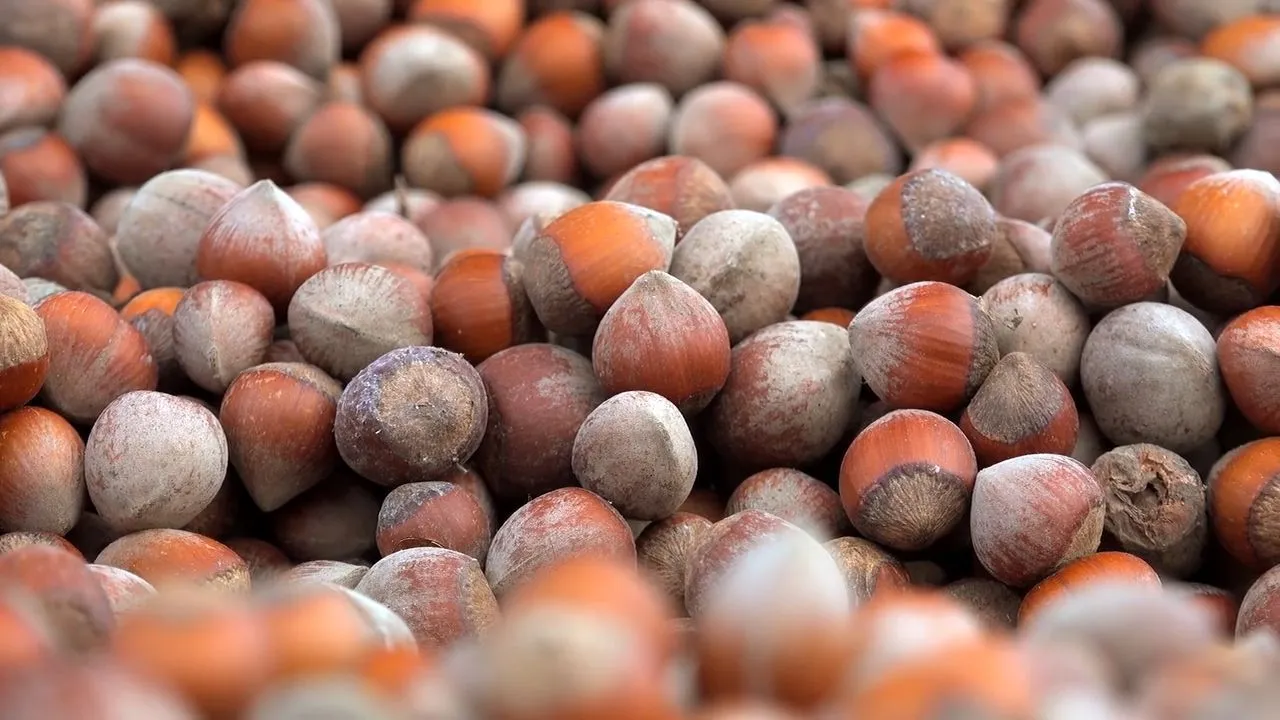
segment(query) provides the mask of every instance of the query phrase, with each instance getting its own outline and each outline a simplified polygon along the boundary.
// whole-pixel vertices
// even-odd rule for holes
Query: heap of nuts
[[[0,0],[0,715],[6,719],[347,720],[1185,719],[1274,717],[1280,700],[1280,382],[1280,4],[1258,0]]]

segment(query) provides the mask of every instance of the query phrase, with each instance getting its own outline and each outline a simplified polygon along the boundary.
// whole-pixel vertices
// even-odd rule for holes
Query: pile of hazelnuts
[[[8,720],[926,720],[1251,720],[1280,714],[1280,168],[1280,1],[1241,0],[0,0],[0,716]]]

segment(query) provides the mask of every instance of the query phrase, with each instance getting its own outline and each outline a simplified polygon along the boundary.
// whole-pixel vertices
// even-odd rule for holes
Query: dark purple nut
[[[768,212],[782,224],[795,244],[800,262],[800,286],[792,312],[800,314],[819,308],[838,307],[857,310],[873,297],[880,276],[867,258],[864,247],[865,219],[869,203],[855,192],[842,187],[817,187],[799,191],[778,202]]]
[[[777,516],[805,530],[823,543],[853,530],[835,489],[810,475],[792,468],[774,468],[756,473],[748,477],[730,494],[724,512],[729,515],[746,510],[760,510]]]
[[[117,530],[129,532],[145,529],[182,527],[191,521],[214,499],[226,476],[228,454],[226,438],[216,416],[197,402],[149,390],[126,393],[107,406],[94,424],[85,447],[85,479],[90,499],[99,515]]]
[[[903,169],[902,154],[895,141],[875,115],[863,104],[845,97],[829,97],[808,102],[795,110],[781,134],[779,154],[803,159],[828,173],[835,183],[843,185],[873,174],[899,175]]]
[[[480,445],[488,420],[487,394],[481,376],[461,355],[429,346],[413,346],[390,351],[359,372],[345,388],[339,401],[335,422],[335,435],[339,452],[348,466],[370,481],[389,487],[437,478],[455,466],[468,460]]]
[[[572,461],[574,440],[584,420],[607,396],[596,378],[590,360],[571,350],[542,342],[517,346],[498,352],[477,367],[487,395],[487,428],[475,456],[475,467],[493,494],[501,501],[520,501],[574,484]]]
[[[64,202],[41,201],[28,203],[17,207],[0,217],[0,264],[22,277],[40,277],[57,283],[68,289],[88,292],[109,298],[120,277],[108,243],[107,236],[90,216],[75,206]]]
[[[338,458],[333,432],[337,403],[343,387],[317,367],[301,363],[263,363],[240,373],[226,390],[219,411],[219,418],[227,437],[230,462],[257,507],[266,512],[275,510],[331,475]]]
[[[308,361],[342,381],[348,381],[376,359],[393,350],[413,346],[426,346],[432,343],[432,317],[428,300],[414,283],[403,275],[385,267],[359,262],[330,266],[313,275],[300,286],[289,303],[288,322],[291,338]]]
[[[692,434],[679,408],[661,395],[645,391],[628,391],[616,395],[600,404],[583,421],[574,440],[572,452],[572,473],[583,487],[601,496],[628,519],[655,521],[670,516],[684,503],[693,487],[698,472],[698,455]]]
[[[419,483],[408,483],[395,488],[384,498],[378,520],[376,539],[379,551],[384,557],[412,547],[436,547],[450,549],[472,557],[483,564],[487,555],[493,529],[477,497],[468,489],[450,482],[435,481]]]
[[[174,310],[173,336],[175,353],[182,371],[198,386],[213,393],[223,393],[239,373],[262,362],[274,336],[274,313],[268,300],[250,286],[232,281],[217,280],[200,283],[188,289]]]
[[[445,649],[461,640],[480,637],[499,617],[498,604],[479,563],[471,556],[445,548],[417,547],[392,553],[372,566],[356,586],[356,591],[385,606],[405,620],[421,649],[429,651]]]
[[[347,471],[339,470],[315,487],[299,496],[269,516],[272,535],[282,549],[292,558],[299,561],[322,560],[345,560],[361,557],[375,548],[375,535],[380,504],[378,498],[356,478]]]
[[[583,488],[570,487],[559,489],[534,498],[514,512],[495,533],[487,561],[485,572],[494,593],[501,598],[547,566],[574,557],[602,557],[629,563],[635,563],[636,551],[632,531],[621,515],[604,499]]]
[[[181,169],[160,173],[142,185],[123,210],[115,236],[121,260],[143,289],[162,287],[189,287],[197,282],[196,256],[200,238],[213,215],[243,188],[238,183],[203,170]]]
[[[802,467],[819,459],[835,447],[857,420],[856,399],[862,385],[845,330],[830,323],[811,321],[791,321],[772,325],[752,335],[733,348],[729,380],[706,412],[710,444],[721,457],[739,469],[749,472],[774,467]]]

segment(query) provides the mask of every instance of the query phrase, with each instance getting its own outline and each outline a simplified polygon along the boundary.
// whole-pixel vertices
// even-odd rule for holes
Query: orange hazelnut
[[[192,128],[183,157],[183,162],[190,165],[212,158],[221,157],[243,158],[245,152],[241,139],[228,120],[216,109],[211,105],[201,101],[196,106]]]
[[[0,535],[0,555],[23,547],[34,546],[48,547],[61,550],[83,560],[84,556],[75,545],[61,535],[49,532],[37,531],[15,531]]]
[[[1047,76],[1054,76],[1076,59],[1089,56],[1118,57],[1123,44],[1124,28],[1121,19],[1111,3],[1106,0],[1029,0],[1021,9],[1013,29],[1017,44],[1041,73]]]
[[[60,71],[45,57],[22,47],[0,47],[0,90],[7,99],[0,109],[0,133],[19,127],[32,125],[43,126],[52,123],[56,118],[67,92],[67,85]]]
[[[605,67],[610,77],[619,83],[655,83],[665,88],[674,96],[680,96],[714,79],[720,67],[725,45],[724,32],[702,3],[685,0],[642,0],[623,4],[608,14],[608,26],[603,44]]]
[[[638,205],[668,215],[677,222],[677,243],[689,229],[707,215],[733,207],[732,195],[725,181],[703,161],[687,156],[666,156],[641,163],[628,171],[613,184],[604,199]]]
[[[457,252],[442,267],[437,275],[430,301],[436,338],[444,348],[462,353],[472,363],[479,363],[500,350],[534,340],[539,336],[540,326],[524,290],[524,267],[499,251],[486,249],[471,249]]]
[[[235,537],[226,539],[225,544],[246,561],[252,585],[276,583],[292,567],[292,563],[282,550],[270,543],[256,538],[244,537]]]
[[[127,570],[142,578],[161,590],[172,585],[193,584],[213,589],[236,593],[247,591],[249,584],[248,568],[243,559],[228,547],[207,537],[189,531],[169,529],[152,529],[125,535],[107,545],[93,562]]]
[[[105,3],[100,3],[94,15],[92,27],[96,61],[100,63],[123,58],[137,58],[147,60],[163,65],[173,65],[177,50],[173,28],[167,18],[154,4],[138,0],[113,0]]]
[[[1028,100],[1038,98],[1041,84],[1039,76],[1026,57],[1017,47],[998,40],[989,40],[970,46],[958,55],[957,59],[968,71],[974,82],[977,96],[974,112],[978,114],[1002,104],[1015,100]]]
[[[93,47],[92,20],[96,3],[92,0],[53,0],[49,2],[30,2],[26,0],[6,0],[0,6],[0,16],[6,19],[0,29],[0,46],[12,46],[24,48],[39,54],[52,62],[65,77],[75,76],[91,58]]]
[[[1079,132],[1065,113],[1039,96],[1033,96],[1005,101],[972,114],[963,129],[965,136],[984,144],[1000,158],[1021,149],[1044,144],[1054,144],[1076,149],[1083,144]]]
[[[0,455],[6,459],[0,470],[0,527],[15,531],[40,531],[65,535],[76,523],[83,508],[85,495],[83,466],[84,444],[74,427],[55,413],[40,408],[25,407],[0,415]],[[0,308],[7,301],[0,298]]]
[[[1010,0],[906,0],[905,8],[927,22],[937,35],[939,43],[947,50],[956,51],[986,41],[997,40],[1005,35],[1007,23],[1016,4]]]
[[[22,301],[5,295],[0,297],[0,317],[3,321],[1,335],[4,341],[0,348],[0,396],[0,413],[19,408],[33,399],[43,386],[50,364],[50,348],[43,323],[39,315]]]
[[[305,209],[315,222],[319,230],[326,230],[346,218],[356,213],[361,209],[360,198],[348,189],[324,182],[306,182],[291,186],[285,192]]]
[[[1267,438],[1248,443],[1228,453],[1214,467],[1207,479],[1209,517],[1218,541],[1234,559],[1252,568],[1264,568],[1272,566],[1280,555],[1269,539],[1280,521],[1270,510],[1269,500],[1280,488],[1276,481],[1280,472],[1280,439]]]
[[[669,125],[668,148],[672,154],[691,156],[701,160],[722,177],[730,177],[749,164],[770,154],[776,139],[779,124],[769,104],[753,90],[742,84],[725,81],[718,81],[698,87],[686,94],[679,103]]]
[[[992,370],[964,411],[958,424],[971,443],[980,464],[986,466],[1014,457],[1036,453],[1069,454],[1076,445],[1079,425],[1077,410],[1069,389],[1057,375],[1029,354],[1014,351],[1003,356]]]
[[[41,391],[45,403],[73,422],[88,424],[93,422],[107,405],[117,397],[133,390],[154,390],[158,379],[157,366],[142,335],[105,302],[83,292],[61,292],[46,298],[35,310],[44,322],[49,342],[49,374]]]
[[[255,61],[268,60],[285,63],[321,81],[339,59],[341,42],[338,18],[329,2],[322,0],[244,0],[237,4],[229,20],[223,41],[224,52],[230,64],[236,67]]]
[[[403,620],[419,647],[431,651],[447,648],[460,641],[485,635],[498,619],[498,606],[493,592],[486,583],[479,564],[474,558],[455,551],[438,547],[411,547],[391,554],[374,564],[357,585],[356,592],[388,608]]]
[[[978,472],[974,486],[970,516],[970,531],[975,555],[984,568],[997,580],[1018,587],[1031,585],[1073,561],[1096,550],[1101,540],[1105,515],[1103,491],[1088,467],[1070,457],[1048,454],[1030,454],[1002,461]]]
[[[193,49],[182,54],[177,60],[175,68],[193,92],[198,102],[213,105],[216,101],[227,71],[225,63],[218,53],[205,49]]]
[[[317,226],[303,208],[268,179],[258,182],[234,196],[213,216],[200,239],[196,260],[197,270],[201,278],[243,282],[262,293],[272,304],[278,316],[284,314],[296,290],[312,275],[325,267],[327,259]]]
[[[816,94],[821,72],[821,55],[811,34],[807,29],[776,20],[747,21],[733,29],[728,38],[724,53],[723,71],[725,79],[746,85],[786,112]]]
[[[854,623],[855,652],[847,669],[850,690],[867,687],[897,668],[936,658],[950,657],[984,636],[984,629],[979,619],[957,600],[941,591],[907,587],[896,591],[876,593],[853,613]],[[916,627],[919,633],[902,633],[903,626]]]
[[[524,131],[527,141],[527,157],[523,171],[523,178],[532,181],[548,181],[564,183],[572,183],[578,175],[578,160],[576,156],[574,129],[569,120],[556,110],[543,106],[533,106],[523,111],[515,118]]]
[[[365,48],[359,56],[364,100],[386,123],[393,132],[403,133],[431,114],[453,107],[484,104],[490,93],[489,72],[482,56],[454,35],[438,28],[426,25],[394,25],[382,31]],[[424,93],[419,90],[424,84],[436,87],[436,92]]]
[[[957,409],[973,396],[999,358],[994,322],[973,296],[953,286],[938,282],[921,282],[900,287],[874,300],[858,312],[848,330],[855,362],[874,393],[894,407],[909,407],[946,412]]]
[[[852,321],[856,315],[855,311],[840,307],[824,307],[812,310],[804,314],[800,319],[810,321],[827,322],[847,329],[848,326]]]
[[[283,150],[292,135],[321,103],[323,88],[317,81],[293,67],[275,61],[257,61],[238,67],[228,75],[217,91],[216,107],[235,128],[249,150],[265,153],[278,153]]]
[[[949,532],[963,519],[977,470],[973,451],[963,433],[953,424],[935,413],[918,410],[902,410],[891,412],[867,426],[850,445],[840,468],[840,496],[850,520],[861,535],[892,549],[917,550],[929,547]]]
[[[445,481],[406,483],[395,488],[384,498],[378,518],[376,537],[379,552],[385,557],[401,550],[417,547],[439,547],[463,553],[483,563],[487,554],[493,529],[489,519],[476,494],[464,487]]]
[[[1019,610],[1018,625],[1024,625],[1047,607],[1087,588],[1110,584],[1121,584],[1157,588],[1161,587],[1160,577],[1151,566],[1137,556],[1126,553],[1109,551],[1085,555],[1065,565],[1038,583],[1028,591]]]
[[[430,241],[437,268],[450,258],[455,251],[471,248],[485,248],[506,251],[511,248],[512,230],[507,219],[493,202],[477,197],[463,196],[441,202],[424,217],[419,226]]]
[[[295,130],[285,150],[284,165],[290,176],[299,182],[325,182],[349,190],[362,197],[371,197],[390,187],[393,160],[390,134],[379,118],[359,105],[345,102],[332,102],[319,108]]]
[[[1280,183],[1271,174],[1252,170],[1235,170],[1207,176],[1188,185],[1172,208],[1186,223],[1186,239],[1171,275],[1176,290],[1193,305],[1206,311],[1224,313],[1239,312],[1261,304],[1277,287],[1276,269],[1280,263]]]
[[[650,270],[668,268],[671,262],[676,223],[672,218],[641,207],[613,201],[598,201],[569,211],[553,222],[533,241],[526,255],[526,288],[535,311],[546,329],[563,334],[583,334],[592,331],[607,310],[639,276]],[[602,263],[610,270],[604,273],[598,271]],[[601,235],[601,228],[609,228],[607,234]]]
[[[160,388],[167,390],[181,386],[185,379],[177,360],[173,336],[173,314],[184,293],[182,288],[167,287],[140,291],[119,310],[122,318],[129,322],[142,333],[158,366]]]
[[[1221,330],[1217,343],[1217,357],[1224,382],[1236,406],[1255,428],[1268,435],[1280,433],[1280,397],[1273,389],[1268,379],[1280,358],[1280,307],[1264,306],[1246,312],[1236,317]]]
[[[239,600],[181,592],[161,595],[153,602],[123,615],[110,644],[110,657],[138,675],[173,688],[209,717],[235,717],[272,678],[274,656],[269,624],[263,616]]]
[[[844,534],[850,529],[849,519],[841,503],[839,494],[824,482],[801,471],[789,468],[774,468],[756,473],[748,477],[730,494],[724,511],[731,515],[745,510],[756,509],[773,514],[801,528],[820,541],[826,541]]]
[[[961,129],[975,108],[977,100],[976,84],[963,65],[943,55],[929,52],[898,53],[878,66],[871,78],[868,92],[869,104],[884,120],[908,150],[915,152],[933,142],[951,136]]]
[[[571,117],[576,117],[586,105],[605,88],[605,75],[602,45],[605,29],[600,21],[589,15],[568,11],[559,11],[543,16],[526,27],[503,62],[495,89],[498,106],[510,114],[536,104],[548,105]]]
[[[41,664],[55,654],[55,637],[49,622],[43,616],[39,607],[32,599],[19,592],[8,592],[0,597],[0,665],[0,674],[6,674],[12,671]]]
[[[350,672],[358,668],[378,649],[381,643],[372,621],[354,598],[342,589],[320,585],[279,587],[257,600],[255,610],[261,617],[269,644],[272,663],[271,680],[276,683],[293,681],[334,673]]]
[[[115,619],[106,593],[83,559],[68,551],[46,546],[31,545],[10,550],[0,555],[0,586],[32,599],[52,625],[60,646],[67,650],[81,652],[96,649],[108,638],[115,626]]]
[[[900,177],[881,191],[866,211],[864,244],[868,260],[885,277],[900,284],[931,280],[962,285],[972,280],[989,258],[998,233],[995,210],[978,190],[958,176],[943,170],[929,169],[910,172]],[[948,207],[945,219],[929,208]]]
[[[42,202],[29,203],[16,208],[0,218],[0,262],[22,277],[43,277],[70,289],[98,293],[106,298],[119,281],[119,273],[106,236],[89,215],[78,208],[65,202]]]
[[[520,0],[494,0],[483,3],[475,3],[468,0],[412,0],[406,18],[411,22],[437,25],[461,38],[489,59],[501,58],[507,52],[520,32],[525,12],[524,3]]]
[[[992,150],[980,142],[969,138],[951,138],[934,142],[922,148],[913,159],[910,170],[938,169],[947,171],[959,177],[979,190],[984,189],[997,172],[998,158]]]
[[[596,332],[591,354],[595,372],[605,390],[611,394],[626,391],[643,390],[656,393],[671,401],[689,416],[705,408],[727,380],[730,367],[729,337],[723,321],[714,306],[687,285],[662,271],[654,270],[641,275],[617,300],[604,315]]]
[[[122,59],[102,64],[80,79],[69,93],[60,116],[58,131],[76,150],[87,167],[97,175],[119,184],[139,184],[176,163],[182,157],[194,118],[195,97],[179,75],[168,68],[146,60]]]
[[[909,53],[939,53],[941,49],[936,36],[928,25],[916,17],[891,10],[865,9],[851,14],[848,23],[848,57],[860,80],[869,81],[880,67],[898,55]]]
[[[1095,186],[1079,196],[1066,207],[1055,224],[1050,248],[1053,275],[1086,304],[1096,308],[1111,309],[1143,300],[1166,286],[1172,269],[1187,233],[1187,224],[1164,204],[1128,183],[1111,182]]]
[[[492,198],[519,177],[526,153],[526,139],[519,123],[487,109],[459,107],[442,111],[426,118],[413,129],[402,148],[402,165],[406,178],[412,185],[448,196],[471,194]]]
[[[792,111],[779,139],[779,154],[803,159],[827,172],[835,183],[845,184],[876,173],[898,175],[902,168],[901,151],[881,122],[867,107],[852,99],[841,97],[827,97],[806,102]]]
[[[1174,208],[1178,199],[1189,184],[1207,176],[1232,170],[1231,164],[1217,156],[1197,154],[1193,155],[1177,154],[1155,159],[1148,166],[1144,174],[1136,183],[1138,188],[1170,208]]]

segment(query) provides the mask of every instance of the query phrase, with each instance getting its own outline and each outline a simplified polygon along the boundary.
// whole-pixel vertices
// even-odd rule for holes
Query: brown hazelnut
[[[1075,403],[1068,388],[1059,377],[1029,354],[1014,351],[1001,358],[967,406],[959,421],[959,426],[971,443],[980,465],[988,466],[1017,456],[1038,453],[1068,455],[1076,444],[1079,424]]]

